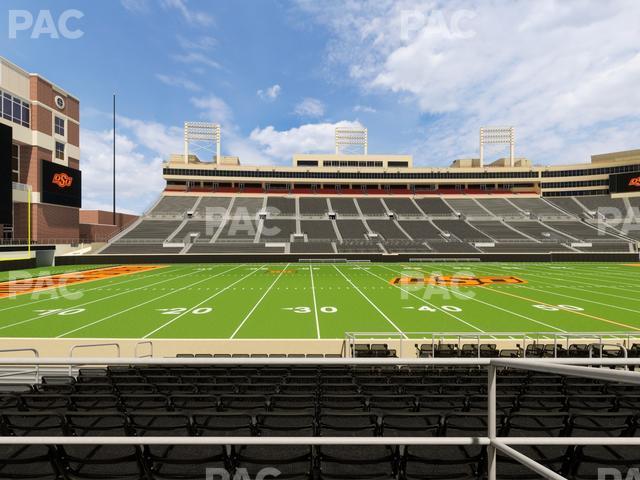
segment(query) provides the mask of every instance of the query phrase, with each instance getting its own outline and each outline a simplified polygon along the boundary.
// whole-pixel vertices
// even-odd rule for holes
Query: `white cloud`
[[[209,36],[203,36],[196,38],[187,38],[180,34],[176,36],[178,43],[183,49],[190,50],[210,50],[217,44],[217,40],[213,37]]]
[[[188,23],[201,26],[208,26],[212,24],[214,20],[212,16],[204,12],[200,11],[191,10],[188,6],[187,0],[163,0],[162,5],[166,8],[177,10]]]
[[[305,124],[292,129],[281,131],[272,126],[254,129],[250,135],[250,139],[260,145],[261,149],[272,158],[288,162],[295,153],[331,152],[334,148],[335,134],[335,127],[363,128],[359,122],[341,121],[334,123]]]
[[[162,74],[156,74],[156,78],[165,84],[174,87],[181,87],[187,90],[192,91],[198,91],[202,90],[200,86],[194,82],[188,79],[180,77]]]
[[[271,101],[275,100],[281,93],[281,87],[279,84],[275,84],[265,89],[260,89],[256,92],[259,98],[263,99],[261,100]]]
[[[499,124],[515,125],[517,132],[518,151],[536,161],[546,163],[570,163],[584,158],[568,158],[568,152],[579,152],[586,139],[605,131],[613,138],[629,137],[628,149],[637,146],[637,107],[640,103],[640,30],[636,27],[640,12],[640,2],[629,0],[568,2],[560,0],[542,0],[534,2],[516,2],[498,0],[480,5],[471,0],[458,0],[454,2],[426,2],[415,0],[384,2],[372,0],[368,2],[300,2],[299,6],[331,29],[333,36],[327,51],[328,66],[342,68],[351,80],[367,92],[396,93],[400,102],[430,116],[425,137],[417,142],[420,152],[439,152],[448,161],[459,155],[477,155],[477,134],[479,126]],[[598,148],[614,150],[613,139],[609,148],[606,141]]]
[[[125,134],[117,134],[116,141],[116,162],[117,210],[140,214],[157,198],[164,186],[161,168],[162,159],[158,156],[148,156],[143,153],[137,143]],[[82,129],[82,155],[81,168],[83,172],[83,209],[104,209],[111,210],[112,188],[112,130],[98,131]]]
[[[357,105],[353,107],[353,111],[355,112],[370,113],[375,113],[376,109],[372,107],[365,105]]]
[[[189,52],[181,54],[174,54],[172,57],[176,60],[182,63],[188,64],[203,65],[217,69],[221,69],[221,65],[217,62],[203,53],[197,52]]]
[[[127,10],[136,13],[146,13],[148,10],[148,5],[147,0],[121,0],[121,5]]]
[[[320,100],[310,97],[305,98],[295,106],[294,112],[299,116],[304,117],[319,117],[323,116],[325,111],[325,106]]]

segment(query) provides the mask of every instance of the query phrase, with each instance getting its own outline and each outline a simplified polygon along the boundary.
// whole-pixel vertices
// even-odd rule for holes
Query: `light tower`
[[[494,144],[509,145],[510,149],[509,160],[509,166],[513,167],[515,162],[515,134],[514,127],[481,127],[480,130],[479,140],[480,146],[480,167],[484,167],[484,144]]]
[[[212,145],[215,144],[215,155],[216,163],[220,162],[220,144],[221,138],[220,125],[215,123],[195,122],[184,122],[184,163],[187,164],[190,149],[190,145],[196,149],[213,152]]]
[[[365,156],[368,152],[368,139],[367,128],[337,127],[335,129],[335,150],[336,154],[340,154],[342,149],[351,149],[355,147],[361,147]]]

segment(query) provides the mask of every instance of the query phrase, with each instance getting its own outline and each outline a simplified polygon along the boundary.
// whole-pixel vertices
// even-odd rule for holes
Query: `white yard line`
[[[270,291],[280,278],[285,271],[286,271],[290,264],[288,263],[280,272],[274,281],[270,285],[268,288],[238,326],[229,338],[233,339],[236,335],[252,314],[257,308]]]
[[[318,313],[316,296],[315,289],[313,273],[313,265],[310,265],[309,267],[311,283],[311,288],[313,300],[314,313],[315,317],[316,328],[317,338],[319,339],[321,338],[319,320]]]
[[[464,294],[461,292],[457,291],[453,293],[458,295],[480,303],[507,313],[511,315],[519,317],[555,330],[559,331],[563,333],[568,333],[564,330],[559,328],[526,316],[492,304]],[[436,287],[450,291],[451,291],[448,287],[438,286]],[[400,272],[396,272],[386,267],[382,266],[382,268],[385,268],[396,273],[402,273]]]
[[[604,303],[591,300],[585,298],[572,296],[557,292],[521,285],[520,288],[537,291],[549,294],[554,295],[560,296],[572,299],[582,301],[599,305],[611,308],[623,310],[628,311],[634,313],[638,313],[638,309],[632,309],[618,306]]]
[[[140,275],[146,273],[144,272],[131,274],[136,278],[130,278],[120,282],[104,283],[97,287],[86,289],[81,289],[82,293],[98,290],[105,288],[108,286],[117,286],[143,279],[151,278],[168,273],[163,267],[160,272],[140,277]],[[64,295],[60,295],[54,298],[47,298],[26,303],[12,306],[0,309],[0,312],[17,308],[28,306],[47,301],[54,301],[64,297]],[[53,288],[49,290],[43,290],[36,293],[44,294],[47,292],[53,292],[61,288],[65,288],[66,286]],[[21,295],[15,295],[17,296],[4,298],[1,300],[10,300],[21,297]],[[129,275],[125,276],[120,276],[118,279],[129,277]],[[43,278],[47,276],[57,275],[59,274],[53,274],[41,277]],[[95,280],[100,282],[104,280],[110,280],[108,279],[101,280]],[[74,284],[79,286],[82,284]],[[71,272],[63,272],[66,273],[73,273]]]
[[[576,276],[584,278],[584,277],[588,277],[584,280],[582,280],[583,283],[594,287],[601,287],[612,288],[622,290],[629,290],[624,288],[619,287],[621,281],[609,280],[602,278],[611,273],[609,272],[603,272],[591,274],[579,271],[565,270],[564,269],[565,274],[570,274],[575,279]],[[543,273],[545,275],[554,275],[561,278],[566,279],[567,275],[562,276],[561,272],[564,270],[557,269],[550,269],[546,268],[540,269],[534,266],[527,269],[524,273],[530,273],[531,269],[535,272]],[[599,286],[588,282],[595,281],[599,282]],[[620,277],[628,281],[633,281],[628,277]],[[503,267],[501,268],[508,269],[508,267]]]
[[[210,296],[205,299],[172,319],[143,336],[142,338],[145,339],[156,333],[162,329],[173,323],[183,316],[219,295],[235,285],[241,282],[250,276],[258,272],[261,269],[253,269],[252,272],[246,275]],[[244,264],[240,266],[246,266]]]
[[[340,269],[338,269],[336,265],[333,265],[334,269],[363,297],[369,304],[373,306],[380,315],[387,320],[387,322],[401,334],[403,338],[408,339],[405,333],[383,312],[346,276],[344,274]],[[362,269],[366,272],[367,270]]]
[[[431,307],[436,309],[460,322],[477,331],[483,333],[487,332],[483,330],[451,313],[444,310],[441,310],[435,305],[405,289],[396,285],[391,285],[394,287],[403,291],[409,295],[419,300],[425,304]],[[388,284],[388,281],[382,277],[371,272],[366,269],[366,272],[383,281]],[[383,268],[393,271],[393,270],[387,268],[380,265]]]
[[[77,308],[96,303],[144,289],[163,283],[175,280],[175,279],[184,277],[192,274],[192,271],[176,277],[172,276],[167,279],[149,284],[129,290],[104,297],[87,302],[71,306],[70,308]],[[0,326],[0,330],[27,323],[55,314],[56,312],[41,315],[17,322],[8,325]]]
[[[221,272],[211,276],[208,276],[194,283],[187,285],[176,290],[169,291],[169,292],[144,302],[112,314],[108,316],[63,333],[57,336],[56,338],[61,338],[65,336],[78,331],[102,322],[122,314],[158,300],[186,289],[191,288],[196,285],[232,271],[243,266],[242,264],[240,266]]]

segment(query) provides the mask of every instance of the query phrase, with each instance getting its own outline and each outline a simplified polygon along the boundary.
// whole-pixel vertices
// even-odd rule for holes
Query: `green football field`
[[[252,264],[202,264],[164,265],[152,270],[47,289],[51,275],[102,268],[106,266],[60,267],[1,273],[0,286],[6,288],[10,281],[32,277],[41,288],[33,292],[0,297],[0,337],[95,338],[304,338],[345,338],[345,332],[381,332],[395,336],[422,337],[431,332],[466,332],[470,333],[527,332],[563,333],[570,332],[635,332],[640,336],[640,266],[603,263],[427,263]]]

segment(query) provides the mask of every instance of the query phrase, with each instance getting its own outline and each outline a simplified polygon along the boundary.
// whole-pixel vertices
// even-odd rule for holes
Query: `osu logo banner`
[[[73,178],[69,175],[65,173],[55,173],[53,176],[52,183],[56,185],[61,188],[70,188],[73,182]]]
[[[395,277],[389,282],[394,285],[429,285],[449,287],[455,286],[460,287],[483,286],[499,284],[522,284],[527,283],[526,281],[514,276],[443,276],[419,277],[413,277],[406,276],[402,277]]]
[[[630,179],[630,180],[628,185],[631,186],[636,187],[640,187],[640,176]]]

